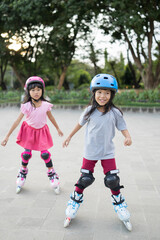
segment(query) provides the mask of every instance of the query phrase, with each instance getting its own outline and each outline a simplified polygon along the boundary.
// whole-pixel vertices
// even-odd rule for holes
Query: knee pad
[[[53,166],[51,158],[51,155],[49,151],[45,150],[46,151],[41,151],[41,157],[44,161],[46,165],[46,167],[52,167]]]
[[[81,169],[81,172],[82,174],[77,183],[77,184],[74,185],[80,188],[80,189],[84,189],[93,183],[95,179],[93,176],[92,172],[88,170],[84,169]]]
[[[22,161],[22,165],[27,166],[27,165],[29,161],[29,160],[32,156],[31,150],[25,149],[25,150],[21,155]]]
[[[120,180],[119,176],[116,175],[119,173],[119,170],[112,170],[108,172],[107,171],[105,178],[104,177],[104,182],[105,186],[111,189],[112,190],[117,191],[122,188],[124,187],[122,186],[120,186]]]

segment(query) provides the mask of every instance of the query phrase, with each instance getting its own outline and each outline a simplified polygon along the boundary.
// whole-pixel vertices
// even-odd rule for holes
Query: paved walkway
[[[115,140],[117,165],[120,170],[121,183],[126,186],[122,191],[126,198],[131,214],[131,219],[133,226],[133,232],[128,232],[119,220],[113,210],[110,200],[110,190],[104,187],[102,169],[98,162],[94,174],[96,181],[85,191],[83,204],[80,208],[77,217],[67,229],[63,228],[63,223],[65,216],[65,208],[74,184],[80,175],[79,171],[81,166],[84,132],[84,127],[75,135],[67,149],[62,149],[62,142],[76,123],[82,110],[71,110],[57,109],[53,112],[55,117],[65,134],[63,138],[58,137],[56,130],[49,124],[50,129],[52,133],[55,146],[51,149],[53,157],[55,168],[59,174],[61,182],[61,194],[56,196],[50,187],[46,172],[45,166],[39,155],[39,152],[33,152],[33,158],[30,160],[28,177],[24,188],[20,194],[15,194],[15,185],[16,175],[20,165],[20,156],[22,149],[15,142],[18,129],[11,136],[7,146],[4,148],[0,145],[0,234],[0,239],[3,240],[54,240],[52,239],[61,240],[122,240],[126,239],[135,240],[160,240],[160,113],[139,113],[128,112],[124,113],[127,124],[133,139],[133,145],[130,147],[123,147],[123,138],[118,131]],[[1,140],[19,113],[19,109],[15,107],[0,109],[0,132]]]

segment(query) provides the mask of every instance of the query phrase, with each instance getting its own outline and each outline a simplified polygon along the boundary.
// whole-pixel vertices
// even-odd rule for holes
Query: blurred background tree
[[[160,5],[159,1],[151,0],[140,0],[130,1],[124,0],[120,1],[116,0],[105,0],[101,1],[95,0],[78,0],[80,1],[72,0],[23,0],[19,1],[15,0],[1,0],[0,6],[0,87],[5,91],[8,87],[9,82],[5,76],[7,70],[11,68],[14,74],[17,84],[11,84],[15,87],[23,88],[24,83],[27,78],[32,75],[38,75],[44,78],[47,86],[51,85],[59,89],[63,87],[67,89],[72,88],[77,88],[81,85],[88,84],[92,77],[99,72],[106,72],[112,74],[116,77],[121,88],[141,88],[150,89],[154,88],[160,84]],[[124,60],[124,52],[115,57],[108,55],[107,43],[101,53],[100,46],[96,47],[93,35],[95,28],[103,30],[104,36],[110,36],[112,43],[117,42],[126,43],[126,48],[127,58]],[[80,48],[80,41],[85,42],[85,60],[84,66],[87,59],[89,67],[83,68],[79,61],[75,62],[76,54],[76,50]],[[98,63],[103,57],[104,65]],[[74,67],[77,62],[77,68]],[[72,73],[73,69],[77,71]]]

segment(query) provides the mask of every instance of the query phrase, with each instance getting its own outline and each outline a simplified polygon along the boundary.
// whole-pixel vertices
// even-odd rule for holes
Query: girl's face
[[[40,99],[40,98],[42,95],[42,89],[38,87],[36,87],[34,88],[29,90],[29,91],[31,98],[32,98],[36,100]]]
[[[95,99],[98,104],[103,107],[104,106],[107,104],[111,97],[111,91],[108,89],[98,89],[95,93]]]

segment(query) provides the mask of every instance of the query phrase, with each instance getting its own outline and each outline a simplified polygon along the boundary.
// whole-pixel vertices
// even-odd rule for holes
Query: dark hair
[[[42,97],[41,95],[40,100],[50,102],[44,98],[44,89],[43,85],[39,82],[34,82],[30,84],[29,84],[25,93],[25,95],[24,99],[23,104],[29,102],[31,102],[31,105],[35,107],[35,105],[32,101],[32,99],[29,92],[30,92],[30,90],[35,88],[36,87],[43,89],[42,90]]]
[[[91,106],[91,108],[85,115],[85,119],[87,120],[91,115],[97,108],[97,107],[101,107],[100,106],[97,102],[95,98],[95,94],[97,90],[98,90],[100,89],[96,89],[92,91],[94,92],[93,93],[90,101],[89,106]],[[103,115],[110,111],[113,107],[119,110],[123,116],[123,113],[119,108],[115,106],[113,102],[112,102],[115,96],[115,91],[111,90],[110,89],[111,93],[111,96],[109,100],[105,106],[104,105],[105,111],[101,114]]]

